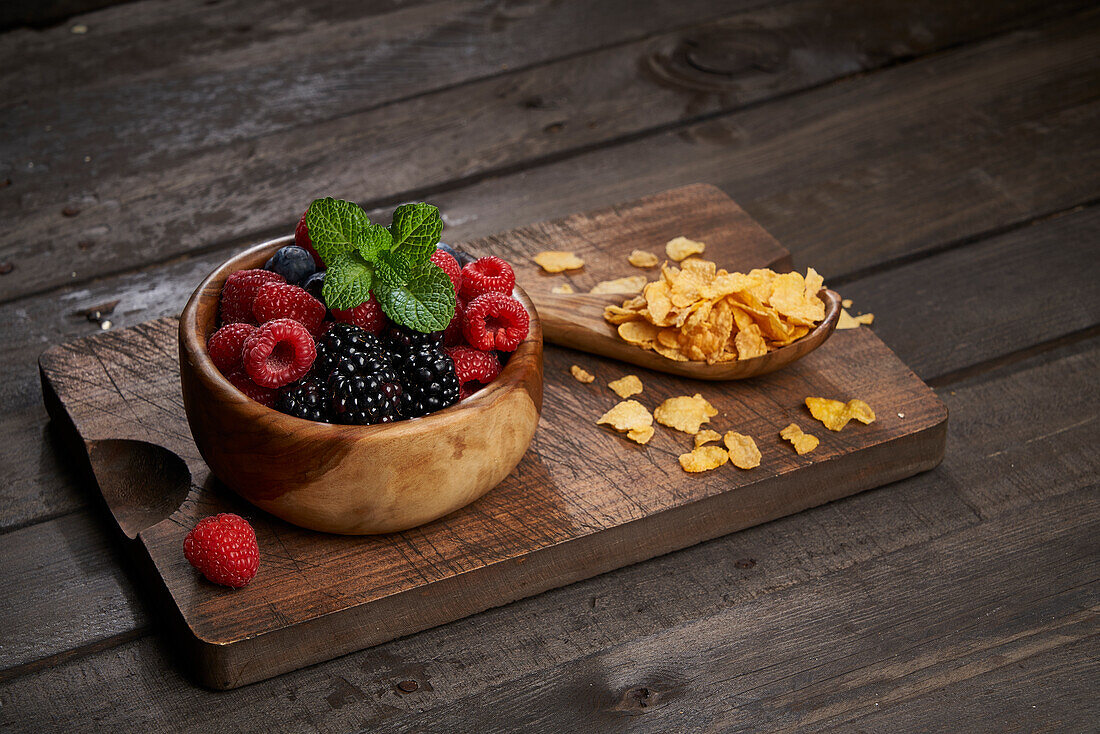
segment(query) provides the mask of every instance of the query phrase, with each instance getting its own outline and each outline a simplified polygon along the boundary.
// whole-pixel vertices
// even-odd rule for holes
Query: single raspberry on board
[[[208,352],[215,365],[224,376],[241,368],[242,347],[245,340],[257,330],[254,325],[242,323],[231,323],[225,325],[216,331],[208,340]]]
[[[257,385],[242,368],[226,374],[226,379],[249,398],[267,407],[273,407],[276,399],[276,392],[271,389]]]
[[[460,298],[456,298],[456,304],[454,316],[444,332],[444,345],[448,347],[464,344],[464,339],[462,334],[462,330],[464,319],[464,314],[466,306]]]
[[[244,341],[242,359],[245,371],[258,386],[275,389],[301,378],[308,372],[316,357],[316,345],[308,330],[300,322],[287,318],[269,321],[258,328],[257,332]]]
[[[510,295],[515,287],[515,275],[509,264],[500,258],[493,256],[487,256],[470,263],[463,268],[461,282],[461,295],[464,300],[469,301],[484,293],[495,292]]]
[[[360,327],[369,333],[377,335],[386,327],[386,317],[378,303],[372,295],[367,301],[351,309],[345,310],[332,309],[332,313],[336,322],[350,323]]]
[[[496,356],[490,352],[484,352],[468,346],[458,346],[444,350],[452,359],[454,363],[456,376],[460,384],[460,400],[494,380],[501,373],[501,366]]]
[[[211,582],[239,589],[248,584],[256,575],[259,563],[258,544],[254,530],[244,518],[232,513],[222,513],[204,518],[187,534],[184,543],[184,553],[187,560]]]
[[[467,342],[472,346],[482,351],[499,350],[509,352],[515,350],[527,335],[529,330],[529,316],[523,305],[510,296],[497,292],[489,292],[476,297],[468,304],[464,313],[463,334]]]
[[[327,311],[324,305],[301,287],[283,283],[270,283],[261,286],[257,293],[253,308],[254,317],[261,324],[275,319],[284,318],[292,319],[304,325],[311,334],[318,334]]]
[[[303,214],[296,227],[294,239],[297,246],[301,247],[311,254],[317,269],[325,269],[325,265],[313,246],[308,230],[307,219],[308,209]]]
[[[276,273],[260,269],[251,269],[234,272],[227,279],[222,289],[220,304],[220,313],[223,324],[232,323],[256,323],[253,311],[254,302],[261,287],[269,283],[285,283],[284,278]]]
[[[440,249],[436,249],[431,256],[429,260],[445,271],[451,281],[457,295],[460,291],[460,287],[462,279],[462,270],[456,259],[446,252]]]

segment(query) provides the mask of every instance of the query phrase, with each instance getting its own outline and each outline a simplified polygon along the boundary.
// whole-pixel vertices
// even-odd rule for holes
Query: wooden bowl
[[[262,267],[275,250],[293,241],[287,237],[255,246],[218,267],[195,291],[182,313],[179,335],[181,381],[185,410],[197,447],[215,475],[245,499],[288,522],[311,529],[342,534],[376,534],[408,529],[442,517],[478,499],[505,478],[519,462],[534,436],[542,405],[542,332],[537,312],[525,292],[517,288],[515,294],[531,315],[530,331],[495,381],[459,404],[425,417],[375,426],[348,426],[318,423],[283,414],[251,400],[229,383],[209,359],[205,344],[215,329],[219,295],[226,278],[237,270]]]

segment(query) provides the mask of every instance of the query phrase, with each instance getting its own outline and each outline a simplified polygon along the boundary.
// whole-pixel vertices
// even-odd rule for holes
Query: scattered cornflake
[[[842,304],[843,308],[848,308],[852,307],[853,303],[852,299],[842,299]]]
[[[543,251],[534,256],[533,261],[547,272],[552,273],[558,273],[568,270],[578,269],[584,266],[584,261],[572,252],[560,251]]]
[[[78,24],[74,25],[70,28],[70,33],[81,35],[88,33],[88,27],[82,24]]]
[[[846,309],[842,309],[836,326],[836,330],[843,330],[859,328],[860,322],[856,321]]]
[[[596,284],[589,292],[593,294],[640,293],[647,281],[646,276],[642,275],[634,275],[611,280],[603,281]]]
[[[750,437],[733,431],[728,431],[722,439],[728,451],[731,463],[738,468],[747,470],[758,467],[761,462],[761,454],[754,440]]]
[[[573,294],[576,292],[570,284],[566,283],[558,286],[554,286],[551,290],[552,293],[557,294]]]
[[[693,255],[702,254],[705,250],[705,243],[694,241],[686,237],[680,236],[667,242],[665,247],[667,256],[674,261],[679,262]]]
[[[680,396],[667,399],[654,410],[654,418],[663,425],[690,434],[698,433],[702,424],[709,422],[710,418],[719,413],[707,400],[697,393],[693,396]]]
[[[854,317],[854,320],[860,324],[865,325],[871,325],[874,320],[874,313],[867,313],[865,314],[861,314]]]
[[[657,255],[651,252],[634,249],[628,257],[628,262],[635,267],[642,268],[651,268],[657,265],[659,261]]]
[[[819,445],[819,440],[814,436],[809,434],[805,434],[797,424],[791,423],[780,431],[780,437],[791,442],[796,452],[801,455],[811,452]]]
[[[823,424],[828,430],[841,431],[849,421],[854,418],[867,425],[875,420],[875,414],[866,402],[854,398],[847,403],[836,400],[814,397],[806,397],[805,403],[812,416]]]
[[[684,470],[691,473],[696,473],[715,469],[726,463],[729,459],[728,453],[721,446],[708,445],[698,447],[689,453],[679,455],[679,462]]]
[[[788,345],[805,336],[825,317],[825,304],[818,295],[823,285],[823,278],[811,268],[804,277],[797,273],[778,274],[770,270],[758,269],[745,273],[729,273],[712,262],[693,257],[684,260],[678,265],[662,264],[659,278],[641,287],[642,294],[605,308],[604,317],[608,322],[618,325],[620,336],[627,342],[677,361],[696,361],[714,364],[755,358]]]
[[[574,364],[570,367],[570,371],[573,377],[578,381],[584,383],[592,383],[596,377],[579,366]]]
[[[705,444],[722,440],[722,434],[719,433],[711,429],[704,429],[694,435],[694,445],[696,448]]]
[[[628,438],[640,444],[645,444],[653,436],[653,417],[642,404],[634,400],[626,400],[617,404],[600,418],[596,423],[610,425],[617,431],[627,433]]]
[[[631,374],[610,382],[607,384],[614,392],[624,399],[643,392],[643,385],[640,379],[635,375]]]

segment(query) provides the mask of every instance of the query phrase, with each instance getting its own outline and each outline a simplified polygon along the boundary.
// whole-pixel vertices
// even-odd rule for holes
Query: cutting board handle
[[[130,539],[135,539],[140,532],[166,519],[179,509],[186,498],[191,485],[191,474],[185,462],[173,452],[158,445],[139,440],[121,439],[95,439],[86,441],[90,464],[104,499],[123,533]]]

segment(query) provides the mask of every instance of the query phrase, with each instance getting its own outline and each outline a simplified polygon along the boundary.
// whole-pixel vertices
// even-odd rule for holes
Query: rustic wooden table
[[[198,730],[449,731],[1087,731],[1100,719],[1098,417],[1100,413],[1100,16],[1089,2],[1002,1],[881,3],[868,0],[515,1],[138,0],[45,25],[20,26],[12,13],[0,38],[0,332],[4,380],[0,381],[0,724],[13,730]],[[78,460],[63,451],[42,407],[35,358],[50,344],[175,313],[203,274],[243,244],[286,232],[313,195],[330,191],[378,208],[426,197],[444,209],[449,240],[461,240],[698,181],[720,186],[861,311],[875,312],[874,330],[941,396],[951,411],[947,457],[930,473],[245,688],[215,694],[185,677]]]

